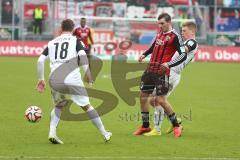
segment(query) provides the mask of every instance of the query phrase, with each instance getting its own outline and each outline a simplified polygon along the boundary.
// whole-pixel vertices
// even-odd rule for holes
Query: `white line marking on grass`
[[[118,157],[110,156],[90,156],[92,157],[86,156],[87,157],[81,156],[61,156],[63,157],[57,156],[0,156],[0,159],[19,159],[17,160],[26,159],[139,159],[146,160],[150,159],[153,160],[157,159],[172,160],[172,159],[177,160],[197,160],[240,160],[240,158],[229,158],[211,157],[176,157],[145,157],[125,156]]]

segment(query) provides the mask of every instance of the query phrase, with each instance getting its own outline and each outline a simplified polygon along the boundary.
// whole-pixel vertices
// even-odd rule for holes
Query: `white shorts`
[[[52,89],[52,91],[51,91],[54,103],[56,105],[64,100],[66,100],[70,99],[79,106],[81,106],[82,107],[87,105],[90,104],[89,98],[87,94],[87,92],[82,81],[80,73],[74,72],[76,73],[71,73],[65,78],[63,86],[70,86],[69,88],[72,90],[79,90],[80,87],[81,89],[81,91],[79,95],[77,94],[64,94],[59,92]],[[83,93],[85,94],[80,94]],[[60,83],[59,85],[61,85]]]
[[[181,75],[171,70],[170,72],[169,81],[169,86],[170,84],[169,90],[166,96],[168,97],[168,95],[169,97],[175,88],[176,88],[180,81],[181,77]],[[155,96],[156,94],[156,88],[155,88],[152,94],[152,96]]]
[[[177,73],[171,70],[170,73],[169,82],[170,86],[169,91],[167,95],[167,97],[170,96],[173,91],[177,86],[179,83],[181,78],[181,74],[177,74]]]
[[[67,94],[63,94],[53,90],[51,91],[54,103],[54,105],[56,105],[64,100],[66,100],[70,99],[79,106],[82,107],[87,105],[90,104],[89,99],[89,97],[85,96],[75,95]]]

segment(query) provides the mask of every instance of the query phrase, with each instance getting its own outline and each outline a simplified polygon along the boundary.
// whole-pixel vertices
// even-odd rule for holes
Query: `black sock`
[[[169,118],[174,128],[175,127],[179,127],[179,123],[178,123],[176,114],[174,113],[170,114],[172,115],[168,115]]]
[[[149,126],[149,112],[141,112],[142,118],[142,123],[143,121],[142,126],[144,128],[148,128]]]

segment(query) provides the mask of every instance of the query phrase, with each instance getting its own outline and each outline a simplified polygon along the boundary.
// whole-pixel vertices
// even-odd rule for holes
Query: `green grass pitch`
[[[37,80],[36,58],[0,57],[0,98],[0,159],[98,159],[206,159],[236,159],[240,158],[240,127],[239,123],[240,111],[240,102],[239,98],[240,94],[240,65],[236,63],[193,63],[183,72],[181,82],[169,99],[173,105],[177,113],[183,116],[184,133],[182,137],[178,139],[174,138],[172,134],[168,135],[164,133],[168,126],[166,119],[163,125],[163,132],[162,136],[155,137],[133,136],[132,133],[141,123],[138,119],[137,114],[139,111],[139,99],[137,99],[137,104],[133,107],[128,106],[117,94],[112,85],[110,77],[110,62],[104,62],[104,66],[95,82],[94,87],[112,93],[119,98],[119,104],[113,111],[103,116],[102,117],[105,127],[113,133],[113,137],[109,143],[104,143],[101,136],[91,123],[90,121],[80,122],[71,122],[61,121],[58,130],[58,136],[66,143],[63,145],[53,145],[48,142],[49,116],[53,106],[48,85],[46,92],[42,94],[36,92],[35,87]],[[41,121],[35,124],[27,122],[24,118],[24,112],[28,105],[36,105],[42,108],[44,113]],[[97,105],[100,101],[92,99],[92,104]],[[72,109],[75,113],[81,110],[75,106]],[[46,63],[46,78],[49,72],[49,67]]]

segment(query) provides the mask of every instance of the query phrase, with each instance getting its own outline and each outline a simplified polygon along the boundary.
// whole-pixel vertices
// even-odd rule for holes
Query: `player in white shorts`
[[[169,87],[170,85],[169,90],[167,96],[168,97],[172,93],[179,83],[181,78],[181,73],[186,66],[191,62],[194,57],[197,50],[198,45],[195,39],[196,29],[197,31],[196,24],[192,22],[185,22],[182,26],[182,36],[185,42],[184,43],[186,49],[187,55],[187,59],[182,63],[177,66],[170,68]],[[161,135],[161,128],[162,122],[164,118],[164,110],[161,105],[159,105],[155,99],[154,92],[153,95],[150,101],[150,104],[155,108],[154,115],[154,127],[150,132],[143,134],[146,136],[152,136]],[[172,58],[172,60],[177,59],[175,58],[179,56],[179,54],[177,51]],[[169,134],[172,130],[172,128],[167,131]],[[177,117],[178,121],[180,121],[179,117],[178,119]]]
[[[94,125],[96,126],[103,136],[104,140],[107,141],[111,139],[112,133],[105,130],[105,128],[99,116],[95,109],[91,106],[87,92],[82,81],[79,67],[79,63],[83,68],[87,77],[88,83],[91,84],[92,80],[88,62],[86,54],[84,50],[84,44],[71,34],[75,25],[72,20],[68,19],[62,21],[61,26],[61,34],[57,37],[48,43],[48,45],[40,56],[38,60],[38,78],[37,89],[40,93],[45,91],[44,70],[44,63],[47,58],[50,62],[50,67],[51,71],[49,81],[55,106],[51,113],[50,125],[49,136],[49,140],[54,144],[63,144],[63,142],[58,138],[56,133],[56,129],[60,120],[61,113],[63,107],[69,105],[72,101],[82,108],[88,115]]]

